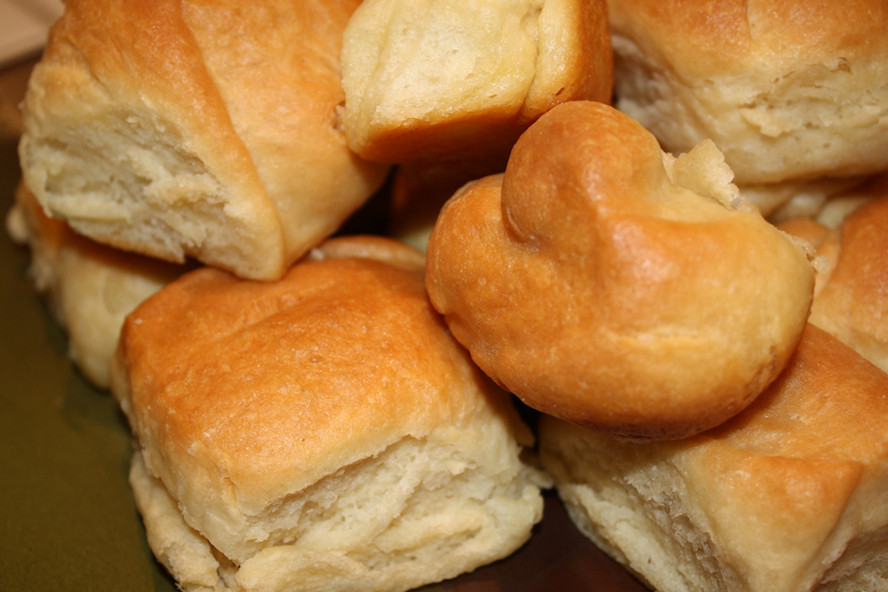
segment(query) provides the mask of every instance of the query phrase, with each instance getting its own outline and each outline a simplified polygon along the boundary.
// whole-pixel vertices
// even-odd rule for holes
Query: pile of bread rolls
[[[12,237],[32,249],[31,278],[69,334],[72,358],[88,380],[114,393],[134,434],[131,486],[154,554],[184,591],[339,590],[400,592],[456,577],[511,554],[526,542],[543,516],[543,491],[555,488],[577,528],[654,591],[737,591],[888,590],[888,124],[888,5],[872,0],[841,3],[615,0],[339,0],[333,1],[69,0],[28,83],[20,148],[22,182],[6,224]],[[345,224],[370,203],[386,204],[385,231],[354,233]]]

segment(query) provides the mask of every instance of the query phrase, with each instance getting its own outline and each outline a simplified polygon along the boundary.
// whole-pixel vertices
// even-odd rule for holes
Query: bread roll
[[[888,591],[885,567],[888,556],[888,504],[884,491],[888,482],[888,376],[838,340],[810,325],[784,373],[747,410],[718,428],[686,440],[655,443],[631,443],[552,418],[541,418],[539,436],[541,460],[556,480],[557,489],[579,529],[658,592],[735,592]]]
[[[471,2],[460,0],[365,0],[355,13],[344,33],[342,60],[345,105],[344,122],[349,144],[355,152],[370,160],[393,163],[436,160],[470,153],[472,158],[486,159],[492,154],[505,157],[516,138],[533,120],[556,104],[573,99],[610,100],[613,83],[611,51],[605,0],[486,0]]]
[[[631,438],[666,438],[683,436],[710,428],[740,411],[762,391],[786,363],[802,332],[812,297],[814,272],[803,245],[776,229],[740,198],[718,150],[709,142],[676,160],[662,152],[653,136],[625,114],[598,102],[573,102],[557,106],[540,118],[516,143],[504,174],[468,184],[444,206],[428,242],[426,283],[433,304],[482,369],[532,408],[563,419]]]
[[[811,308],[810,322],[840,339],[883,370],[888,371],[888,262],[888,175],[873,180],[863,191],[854,194],[857,207],[845,215],[838,226],[831,228],[822,222],[809,219],[789,221],[781,227],[813,242],[824,261],[823,271],[817,276],[815,295]],[[808,230],[801,229],[800,225],[808,225]]]
[[[42,59],[33,70],[23,105],[24,128],[19,153],[25,182],[49,214],[67,221],[75,231],[109,245],[173,261],[191,257],[251,279],[279,278],[286,266],[331,233],[378,188],[387,173],[387,167],[359,160],[347,147],[337,111],[344,99],[339,64],[342,32],[359,0],[284,2],[92,0],[70,0],[60,21],[53,27]]]
[[[682,153],[708,137],[718,145],[735,174],[737,183],[767,214],[800,191],[816,195],[819,179],[862,176],[888,169],[888,6],[880,0],[855,0],[848,2],[767,1],[763,2],[706,1],[664,2],[657,0],[624,0],[608,2],[615,60],[615,105],[652,131],[668,152]],[[834,189],[828,182],[820,192]]]
[[[505,393],[494,386],[473,364],[429,304],[423,288],[421,254],[386,238],[354,237],[328,241],[276,282],[243,281],[211,267],[198,270],[165,287],[127,318],[113,370],[111,386],[132,426],[137,444],[131,480],[152,549],[184,590],[310,590],[399,591],[453,577],[511,553],[522,545],[541,516],[543,475],[522,461],[522,446],[533,439]]]
[[[186,267],[118,250],[94,242],[73,232],[66,223],[46,216],[33,196],[22,183],[16,189],[16,200],[7,217],[7,229],[14,241],[27,247],[31,256],[28,275],[36,290],[45,298],[52,316],[67,333],[69,354],[73,362],[87,380],[101,388],[109,387],[109,367],[125,316],[149,296],[184,272]]]

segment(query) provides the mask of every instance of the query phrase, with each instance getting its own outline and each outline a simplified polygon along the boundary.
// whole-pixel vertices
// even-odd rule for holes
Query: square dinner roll
[[[16,187],[15,201],[7,216],[7,230],[13,241],[29,248],[30,256],[28,275],[36,291],[44,298],[53,317],[67,333],[70,358],[86,379],[98,387],[107,388],[109,384],[109,368],[125,316],[150,295],[186,271],[188,267],[119,250],[93,241],[74,232],[65,222],[48,217],[25,186],[21,183]]]
[[[848,0],[841,2],[794,0],[769,0],[754,2],[695,0],[681,2],[657,0],[610,0],[608,4],[615,63],[615,105],[651,130],[667,151],[681,154],[705,139],[712,139],[724,153],[741,189],[767,215],[799,196],[817,201],[847,186],[835,181],[850,181],[888,169],[888,5],[882,0]]]
[[[533,439],[508,397],[474,366],[428,303],[422,284],[422,254],[388,238],[357,237],[328,241],[276,282],[245,281],[209,267],[185,275],[150,298],[126,320],[112,374],[112,388],[130,422],[137,445],[130,478],[153,551],[184,590],[274,590],[399,591],[450,578],[510,554],[527,540],[544,507],[540,490],[548,478],[523,460],[522,451]]]
[[[343,31],[359,0],[260,1],[206,0],[68,0],[62,17],[51,29],[43,56],[33,70],[23,103],[23,132],[18,150],[25,183],[50,215],[67,221],[77,232],[109,245],[176,262],[190,257],[250,279],[276,279],[294,261],[341,226],[383,183],[389,168],[359,159],[348,147],[337,113],[344,100],[339,59]]]
[[[605,0],[365,0],[356,10],[345,31],[342,52],[343,84],[345,94],[344,125],[349,144],[358,155],[373,161],[396,163],[448,159],[470,154],[472,158],[504,157],[519,134],[534,120],[555,105],[573,99],[610,101],[613,84],[611,51]]]
[[[888,376],[840,341],[810,324],[787,370],[749,408],[720,427],[689,439],[664,443],[632,443],[550,418],[542,418],[539,435],[542,462],[555,479],[558,490],[578,528],[658,592],[818,592],[888,591]]]

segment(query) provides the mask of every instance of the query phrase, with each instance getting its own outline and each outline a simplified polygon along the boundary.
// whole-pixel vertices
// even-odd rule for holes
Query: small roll
[[[740,411],[764,389],[786,363],[804,328],[812,296],[815,274],[804,245],[778,230],[741,199],[718,150],[709,142],[676,160],[662,152],[653,136],[625,114],[598,102],[573,102],[555,107],[535,123],[515,144],[505,172],[467,185],[445,205],[428,242],[426,283],[433,304],[482,369],[529,406],[564,419],[631,438],[663,438],[683,436],[710,428]]]
[[[7,217],[7,230],[15,242],[27,246],[31,255],[28,276],[37,292],[45,298],[52,316],[67,333],[69,356],[84,377],[100,388],[109,387],[109,368],[125,316],[148,297],[190,268],[122,251],[94,242],[73,232],[66,223],[47,217],[25,186],[20,183],[16,190],[16,200]]]
[[[888,476],[888,376],[841,342],[810,324],[784,373],[744,412],[716,429],[686,440],[655,443],[631,443],[544,416],[539,423],[540,456],[578,528],[657,592],[835,592],[888,590],[885,568],[888,557],[888,503],[885,496]]]
[[[379,237],[353,237],[328,240],[276,282],[244,281],[211,267],[191,272],[157,292],[126,319],[112,373],[112,388],[131,424],[137,445],[130,478],[152,550],[184,590],[288,591],[349,590],[365,592],[406,590],[455,576],[510,554],[527,540],[543,509],[540,487],[548,483],[545,476],[522,460],[523,445],[532,445],[532,435],[505,394],[475,367],[427,301],[422,280],[423,255],[400,243]]]
[[[888,373],[888,255],[888,174],[875,179],[863,189],[849,196],[847,206],[854,208],[839,218],[841,222],[834,227],[813,219],[802,219],[789,221],[780,227],[814,243],[820,257],[824,260],[822,273],[818,273],[814,299],[811,307],[810,322],[837,337],[880,368]]]
[[[467,154],[486,160],[492,153],[504,157],[522,130],[552,106],[573,99],[610,101],[613,84],[612,56],[605,0],[486,0],[477,3],[460,0],[365,0],[352,17],[344,34],[342,60],[345,99],[344,122],[349,144],[358,155],[373,161],[395,163],[434,160]]]
[[[339,62],[343,30],[359,0],[214,2],[69,0],[63,16],[51,30],[43,57],[33,70],[23,104],[23,133],[18,150],[25,183],[50,215],[67,221],[75,231],[105,244],[176,262],[191,257],[249,279],[279,278],[287,266],[333,232],[372,195],[385,179],[388,167],[363,161],[348,149],[337,111],[344,100]]]
[[[767,215],[799,192],[815,196],[831,190],[832,181],[819,188],[821,178],[846,179],[873,174],[888,169],[888,7],[882,0],[856,0],[845,2],[766,1],[762,2],[703,1],[614,0],[608,3],[615,58],[615,105],[653,132],[668,152],[682,153],[708,137],[718,145],[735,174],[737,184]]]

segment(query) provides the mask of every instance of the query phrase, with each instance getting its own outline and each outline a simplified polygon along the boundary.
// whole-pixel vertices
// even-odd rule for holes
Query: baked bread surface
[[[708,142],[678,160],[662,153],[653,136],[630,118],[605,104],[579,101],[557,106],[539,119],[516,143],[504,175],[490,176],[465,186],[445,205],[428,242],[426,284],[433,303],[482,369],[531,407],[548,414],[629,437],[648,438],[677,437],[712,427],[744,408],[779,372],[795,348],[808,315],[815,276],[805,247],[777,230],[741,199],[717,150]]]
[[[139,446],[131,477],[153,548],[185,589],[282,590],[404,590],[454,576],[511,553],[529,537],[531,528],[541,517],[540,485],[546,481],[519,459],[521,444],[531,444],[530,432],[517,416],[508,395],[493,385],[469,360],[427,301],[422,284],[422,255],[382,237],[328,241],[278,282],[248,282],[211,268],[197,270],[164,288],[126,319],[111,385],[132,425]]]
[[[847,178],[888,169],[888,76],[888,7],[879,0],[855,0],[851,2],[805,2],[778,0],[751,2],[733,0],[674,2],[651,0],[616,0],[608,3],[615,58],[615,104],[651,130],[668,152],[684,153],[705,138],[714,139],[737,176],[737,183],[767,209],[776,208],[800,187],[822,178]]]
[[[24,129],[19,149],[24,180],[50,215],[67,220],[77,232],[116,247],[178,262],[189,256],[248,278],[269,279],[279,277],[287,266],[332,232],[381,185],[388,168],[359,160],[347,147],[336,111],[343,100],[339,59],[343,30],[358,1],[309,2],[139,1],[72,0],[50,33],[44,56],[34,69],[23,105]]]
[[[504,155],[527,125],[556,104],[575,99],[610,101],[613,84],[613,65],[604,0],[492,0],[468,3],[461,0],[367,0],[358,8],[345,31],[342,58],[345,99],[344,122],[349,144],[355,152],[370,160],[393,163],[424,161],[470,154],[472,158],[489,158],[491,154]]]
[[[883,370],[888,371],[888,260],[888,176],[882,175],[852,194],[844,197],[850,202],[840,207],[851,209],[832,220],[832,215],[826,212],[817,219],[805,218],[788,221],[780,227],[810,241],[816,248],[822,263],[817,279],[814,298],[811,308],[810,322],[837,337]]]
[[[726,592],[779,592],[872,590],[888,590],[884,569],[888,547],[888,505],[883,494],[888,483],[888,376],[839,340],[809,324],[790,364],[777,380],[741,414],[713,430],[685,440],[654,443],[627,442],[548,417],[542,419],[539,434],[542,464],[551,473],[575,523],[582,531],[654,589],[664,592],[722,590]]]
[[[95,242],[72,231],[65,222],[47,217],[31,192],[21,182],[16,189],[16,200],[7,216],[7,230],[14,241],[28,248],[30,255],[28,276],[36,292],[44,298],[54,319],[67,334],[69,356],[83,376],[93,384],[101,388],[109,387],[109,368],[125,316],[149,296],[186,271],[188,267],[118,250]]]

